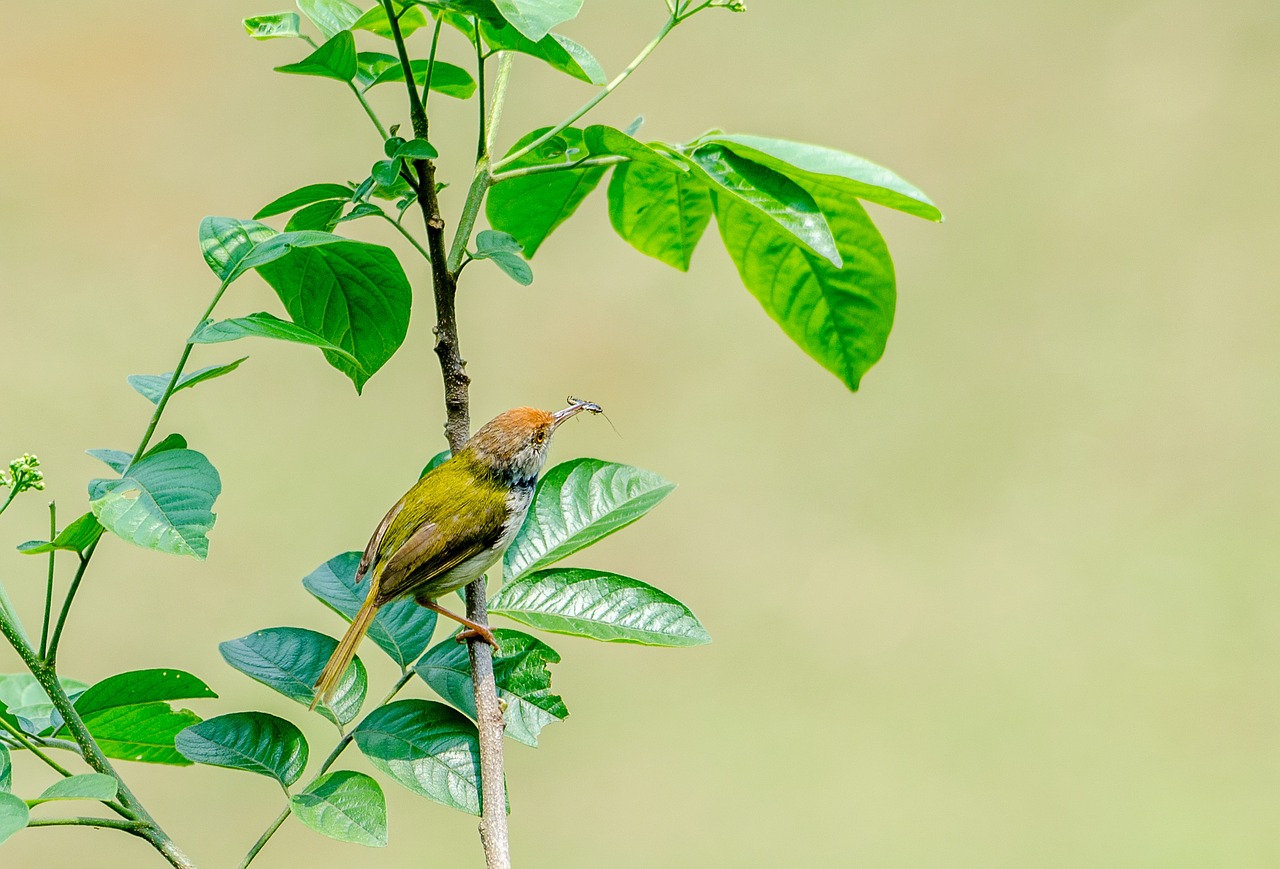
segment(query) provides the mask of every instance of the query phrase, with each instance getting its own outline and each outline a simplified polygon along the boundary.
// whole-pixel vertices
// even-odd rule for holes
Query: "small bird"
[[[498,647],[490,629],[438,606],[435,600],[477,579],[500,558],[522,525],[555,428],[582,411],[601,413],[600,405],[571,398],[567,407],[553,413],[525,406],[509,410],[490,421],[472,436],[458,453],[426,474],[392,507],[375,530],[361,558],[354,578],[358,585],[367,573],[372,584],[363,604],[317,680],[311,707],[328,702],[380,607],[396,599],[412,595],[420,605],[467,626],[458,638],[477,636]]]

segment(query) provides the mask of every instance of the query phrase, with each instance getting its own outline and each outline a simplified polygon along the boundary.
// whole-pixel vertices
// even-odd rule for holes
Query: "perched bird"
[[[311,707],[328,702],[380,607],[396,599],[412,595],[419,604],[468,627],[460,636],[479,636],[496,648],[491,630],[439,606],[435,600],[477,579],[499,559],[522,525],[555,428],[582,411],[601,413],[599,405],[570,398],[569,406],[553,413],[525,406],[503,412],[476,432],[458,453],[423,476],[388,512],[372,535],[356,571],[357,584],[368,574],[372,587],[317,681]]]

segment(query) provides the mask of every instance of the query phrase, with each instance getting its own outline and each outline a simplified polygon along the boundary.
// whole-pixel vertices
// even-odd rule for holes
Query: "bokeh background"
[[[591,118],[621,126],[643,113],[648,137],[683,140],[711,127],[825,143],[886,163],[931,194],[949,216],[941,227],[872,207],[898,263],[900,304],[888,353],[854,396],[792,346],[742,288],[712,229],[685,276],[632,252],[609,228],[601,189],[535,258],[535,285],[523,290],[483,264],[468,269],[459,314],[478,422],[513,404],[558,405],[568,392],[602,402],[618,431],[594,418],[559,434],[555,458],[592,455],[655,469],[681,486],[651,517],[576,559],[649,580],[691,604],[716,638],[710,647],[666,652],[557,637],[556,685],[573,712],[534,749],[508,744],[514,854],[518,866],[1259,867],[1280,865],[1280,586],[1277,582],[1280,193],[1280,7],[1271,0],[1102,2],[754,0],[747,15],[707,14],[681,30]],[[63,517],[78,515],[98,466],[83,449],[133,446],[150,410],[124,376],[167,371],[215,284],[196,250],[195,227],[204,214],[251,215],[263,202],[304,183],[361,177],[380,149],[351,95],[332,81],[272,74],[302,46],[246,39],[238,20],[285,3],[5,3],[0,54],[0,454],[39,453]],[[91,681],[128,669],[176,665],[206,678],[222,699],[191,704],[205,716],[248,707],[307,717],[221,662],[215,644],[271,624],[339,629],[298,580],[334,553],[357,547],[443,438],[428,289],[417,269],[418,304],[407,344],[361,397],[311,349],[260,342],[198,350],[196,365],[252,354],[238,373],[177,397],[163,423],[212,457],[225,480],[210,560],[200,565],[107,541],[81,594],[61,660],[66,673]],[[269,781],[231,771],[126,765],[126,776],[203,866],[233,866],[282,802]],[[336,844],[288,823],[256,865],[481,866],[474,821],[387,784],[393,846],[379,853]],[[3,847],[5,866],[49,865],[88,854],[103,868],[157,864],[142,843],[108,831],[26,830]],[[593,0],[566,30],[617,72],[660,25],[663,3]],[[501,141],[560,118],[591,90],[520,58]],[[30,495],[4,517],[0,578],[34,622],[45,565],[10,548],[45,531],[44,498]],[[465,189],[474,108],[437,97],[434,136],[445,155],[450,215]],[[271,307],[270,291],[253,276],[233,287],[224,314]],[[20,757],[15,779],[31,793],[49,777]],[[305,722],[316,755],[333,739],[319,719]],[[392,680],[389,662],[366,653],[376,687]],[[392,122],[402,94],[387,88],[376,102]],[[405,247],[361,223],[351,232]]]

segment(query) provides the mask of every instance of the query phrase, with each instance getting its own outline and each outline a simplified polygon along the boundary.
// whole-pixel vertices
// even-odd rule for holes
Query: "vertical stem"
[[[92,543],[80,556],[79,566],[65,598],[44,659],[46,665],[51,668],[56,667],[56,661],[59,644],[74,599],[95,550],[101,538]]]
[[[43,659],[46,654],[54,587],[56,550],[51,549],[49,556],[46,594],[39,651],[39,656]],[[50,535],[49,540],[51,544],[55,539],[57,534],[56,503],[50,500],[49,504],[50,520]]]

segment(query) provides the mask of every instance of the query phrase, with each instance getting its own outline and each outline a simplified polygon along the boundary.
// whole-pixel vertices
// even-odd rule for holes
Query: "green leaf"
[[[0,843],[2,843],[15,833],[25,828],[29,820],[29,809],[25,802],[20,798],[10,793],[0,791]]]
[[[252,267],[273,287],[295,325],[320,336],[345,353],[322,348],[330,364],[351,378],[358,392],[398,349],[407,332],[412,298],[411,288],[397,257],[389,248],[321,232],[291,232],[277,235],[258,245],[237,264],[238,274]]]
[[[311,204],[300,209],[286,222],[285,232],[304,231],[317,231],[328,232],[336,225],[346,202],[345,200],[327,200]]]
[[[366,202],[362,202],[357,204],[345,215],[339,218],[339,223],[358,219],[369,216],[387,214],[381,208],[371,203]]]
[[[713,202],[705,185],[690,174],[676,171],[648,161],[634,161],[615,167],[608,189],[610,221],[618,235],[642,253],[660,260],[682,271],[688,270],[694,250],[710,220]]]
[[[130,375],[126,380],[136,391],[153,404],[158,403],[172,377],[172,372],[159,375]],[[232,372],[247,360],[247,356],[222,365],[210,366],[182,375],[175,386],[174,392],[191,387]]]
[[[494,4],[505,19],[530,40],[536,42],[544,38],[551,29],[577,16],[581,8],[583,0],[494,0]]]
[[[257,16],[243,19],[243,24],[247,33],[252,37],[258,40],[295,37],[300,37],[300,19],[296,13],[280,13],[271,15]]]
[[[7,792],[11,791],[12,785],[12,767],[10,754],[8,748],[4,745],[0,743],[0,792]]]
[[[230,666],[302,705],[310,705],[314,695],[314,687],[324,666],[336,648],[337,640],[323,634],[303,628],[280,627],[261,630],[241,638],[219,643],[219,651]],[[317,711],[335,723],[346,724],[355,718],[363,703],[367,689],[367,674],[363,664],[357,657],[343,676],[335,690],[332,702],[318,706]]]
[[[152,550],[204,559],[208,551],[208,534],[217,518],[211,509],[222,488],[218,472],[200,452],[186,449],[174,449],[143,457],[119,479],[96,479],[89,482],[90,507],[102,526],[128,542]]]
[[[863,376],[882,355],[892,326],[896,299],[894,268],[886,244],[859,202],[830,188],[816,188],[817,201],[827,213],[846,266],[836,270],[825,260],[798,247],[773,222],[761,219],[757,213],[730,201],[717,199],[716,214],[722,239],[745,285],[788,336],[821,365],[836,375],[852,390],[857,389]]]
[[[346,201],[352,198],[353,188],[347,185],[328,183],[320,183],[304,186],[282,196],[262,207],[254,216],[256,220],[288,212],[306,205],[326,200],[337,199]]]
[[[628,133],[605,125],[590,125],[584,131],[584,140],[590,154],[594,156],[614,155],[626,157],[631,163],[642,163],[656,168],[686,176],[692,175],[691,167],[685,162],[674,157],[667,156],[667,148],[658,142],[659,151],[652,146],[639,142]]]
[[[744,158],[778,171],[811,190],[816,186],[829,187],[845,196],[851,196],[934,221],[942,221],[942,214],[924,193],[889,170],[860,157],[824,147],[784,140],[754,136],[717,134],[700,138],[697,143],[718,143]]]
[[[177,734],[175,748],[187,759],[194,762],[251,772],[273,778],[286,787],[293,784],[300,778],[307,764],[309,751],[306,739],[296,726],[283,718],[263,712],[237,712],[208,719]]]
[[[19,545],[16,549],[25,554],[41,554],[56,550],[82,552],[102,535],[103,529],[91,512],[79,517],[60,532],[52,542],[38,541],[29,541]]]
[[[497,628],[494,632],[501,650],[494,658],[493,667],[500,698],[505,702],[505,735],[527,745],[536,747],[538,735],[545,725],[567,718],[568,710],[560,696],[551,692],[551,675],[548,665],[561,662],[559,654],[538,639],[522,632]],[[431,649],[415,666],[416,672],[431,688],[474,720],[476,716],[468,648],[451,637]]]
[[[345,0],[297,0],[298,7],[309,20],[319,29],[326,39],[330,39],[339,33],[353,26],[361,18],[361,10]]]
[[[350,26],[351,30],[364,30],[387,39],[394,39],[389,22],[381,3],[377,3]],[[421,7],[414,5],[399,13],[398,22],[402,37],[406,38],[414,32],[428,24],[429,20]]]
[[[141,458],[145,458],[168,450],[186,449],[188,445],[186,440],[182,435],[175,433],[171,433],[163,438],[161,441],[153,445],[144,452]]]
[[[387,159],[378,161],[372,166],[371,175],[378,184],[384,187],[393,187],[400,179],[400,171],[403,165],[400,159]]]
[[[606,171],[605,166],[583,169],[572,169],[504,180],[494,184],[487,199],[486,212],[490,225],[516,238],[523,247],[526,258],[531,257],[555,228],[568,219],[599,182]],[[541,165],[572,164],[588,156],[582,130],[567,128],[550,142],[514,162],[507,170]],[[508,153],[513,153],[543,135],[549,128],[541,128],[522,137]]]
[[[597,85],[605,85],[606,77],[605,72],[594,56],[582,45],[560,34],[550,33],[536,42],[526,37],[512,26],[495,26],[482,19],[481,34],[491,50],[513,51],[541,59],[556,69],[582,81]]]
[[[710,643],[710,636],[688,607],[664,592],[638,580],[606,572],[573,568],[554,568],[537,572],[505,585],[490,602],[490,611],[539,629],[604,641],[660,646],[690,646]]]
[[[832,232],[822,212],[810,194],[802,187],[781,173],[742,157],[720,145],[710,144],[699,147],[686,157],[701,177],[710,183],[718,198],[742,205],[759,217],[766,219],[801,244],[839,268],[842,263]]]
[[[437,150],[427,140],[417,138],[402,142],[390,157],[404,159],[433,159],[439,156]]]
[[[291,64],[275,67],[275,71],[289,74],[310,75],[330,78],[346,82],[351,81],[357,73],[356,54],[354,38],[350,31],[343,30],[334,35],[302,60]]]
[[[453,456],[451,451],[446,449],[433,456],[424,467],[420,475],[419,480],[429,472],[443,463]]]
[[[508,233],[489,230],[484,230],[477,234],[476,241],[477,249],[472,258],[490,260],[514,280],[524,286],[530,285],[534,279],[531,267],[519,254],[522,249],[520,243]]]
[[[212,216],[202,219],[199,230],[199,239],[202,252],[206,262],[218,278],[228,281],[239,274],[238,267],[242,259],[261,242],[278,234],[275,229],[257,221]]]
[[[40,796],[30,801],[31,805],[52,801],[86,799],[103,801],[114,800],[118,792],[118,781],[113,776],[97,773],[87,773],[70,776],[55,782],[43,791]]]
[[[4,713],[26,733],[41,734],[50,728],[57,713],[49,697],[34,676],[28,673],[0,675],[0,714]],[[70,697],[74,698],[88,688],[87,683],[71,678],[59,677],[59,682]]]
[[[652,472],[634,467],[587,458],[581,458],[554,466],[539,483],[524,523],[504,555],[504,577],[509,580],[535,569],[549,565],[634,522],[654,507],[674,489],[675,485]]]
[[[201,721],[199,716],[186,709],[174,710],[164,701],[118,706],[82,716],[85,724],[104,753],[109,757],[133,761],[182,766],[190,765],[190,761],[177,752],[174,745],[176,735],[184,729]]]
[[[414,699],[389,703],[370,712],[352,733],[357,745],[374,766],[408,789],[431,800],[473,815],[480,815],[478,734],[475,725],[459,712],[443,704]]]
[[[185,671],[174,669],[148,669],[118,674],[99,681],[79,695],[75,702],[76,709],[82,716],[117,707],[150,702],[186,699],[217,698],[216,694],[199,678]]]
[[[132,459],[132,454],[124,451],[107,449],[86,450],[86,454],[98,459],[119,473],[123,473],[128,466]]]
[[[436,625],[437,617],[435,613],[420,606],[411,598],[390,602],[380,608],[369,628],[368,637],[387,653],[402,669],[409,667],[428,645]],[[369,581],[357,586],[354,576],[362,553],[354,551],[334,556],[303,579],[304,589],[349,621],[355,616],[370,588]]]
[[[374,778],[346,769],[325,774],[301,792],[290,798],[290,810],[306,826],[332,839],[373,847],[385,847],[388,842],[385,796]]]
[[[474,94],[476,87],[475,81],[465,69],[437,59],[432,70],[431,90],[458,99],[468,99]],[[382,66],[372,81],[364,90],[389,82],[404,82],[403,68],[397,59],[392,58],[392,63]],[[413,60],[410,65],[415,83],[422,87],[426,82],[426,75],[429,64],[429,60]]]
[[[359,363],[355,356],[315,332],[264,312],[259,312],[245,317],[218,321],[207,321],[190,336],[189,341],[196,344],[221,343],[247,337],[264,337],[317,347],[348,360],[351,365],[359,367]],[[90,453],[113,453],[117,451],[90,451]]]

